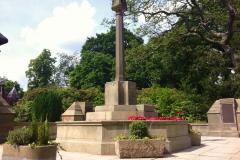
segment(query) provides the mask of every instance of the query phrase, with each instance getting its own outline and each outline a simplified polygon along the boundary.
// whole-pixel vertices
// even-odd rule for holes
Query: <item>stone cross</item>
[[[124,81],[124,57],[123,40],[123,14],[127,9],[127,7],[126,0],[112,0],[112,10],[116,12],[116,54],[116,62],[115,81]]]

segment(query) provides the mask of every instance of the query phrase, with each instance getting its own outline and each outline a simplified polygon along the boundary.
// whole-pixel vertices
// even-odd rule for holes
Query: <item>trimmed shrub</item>
[[[148,137],[148,128],[146,122],[142,121],[133,121],[135,122],[131,122],[129,126],[129,134],[130,138],[139,139],[143,139],[144,137]]]
[[[7,142],[12,145],[15,146],[24,145],[35,144],[40,146],[41,145],[47,145],[49,140],[49,127],[47,119],[45,122],[42,122],[38,123],[35,121],[32,122],[31,127],[25,127],[17,129],[14,130],[9,132],[7,139]]]
[[[12,145],[16,146],[21,145],[27,145],[31,143],[32,143],[33,139],[32,137],[33,133],[31,128],[28,128],[24,127],[22,128],[16,129],[12,131],[10,131],[7,138],[7,142]]]

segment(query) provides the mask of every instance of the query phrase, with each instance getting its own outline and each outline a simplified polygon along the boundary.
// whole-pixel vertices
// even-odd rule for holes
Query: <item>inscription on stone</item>
[[[221,108],[222,116],[223,123],[235,123],[234,118],[234,108],[233,104],[222,104]]]

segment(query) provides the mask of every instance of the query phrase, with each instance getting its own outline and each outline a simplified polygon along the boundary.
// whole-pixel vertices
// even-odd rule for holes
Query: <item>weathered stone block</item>
[[[116,141],[115,144],[115,149],[116,155],[120,158],[153,158],[162,157],[164,153],[165,143],[164,141],[154,139],[150,139],[148,140],[124,140]]]
[[[105,85],[105,104],[106,106],[123,105],[136,105],[136,83],[128,81],[114,81],[112,82],[107,82]]]

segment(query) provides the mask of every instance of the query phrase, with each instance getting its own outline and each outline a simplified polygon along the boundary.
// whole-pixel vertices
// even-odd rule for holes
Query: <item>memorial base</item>
[[[80,122],[57,122],[57,135],[56,142],[61,144],[60,145],[63,149],[70,152],[79,152],[92,154],[103,155],[115,155],[115,151],[114,138],[120,135],[128,136],[128,126],[131,121],[90,121],[92,122],[86,121],[82,121]],[[149,135],[157,137],[166,137],[166,143],[165,150],[170,153],[185,149],[191,146],[190,138],[188,132],[188,125],[187,121],[146,121],[149,125]]]

